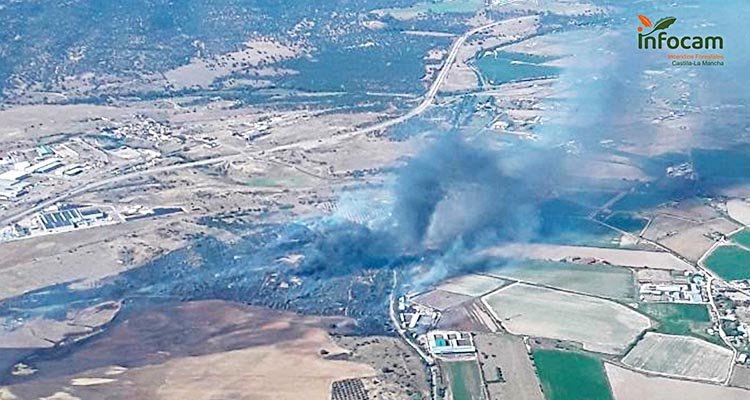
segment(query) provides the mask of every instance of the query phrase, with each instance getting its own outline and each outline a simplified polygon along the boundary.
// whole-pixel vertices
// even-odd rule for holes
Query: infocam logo
[[[719,36],[669,36],[666,30],[678,20],[672,16],[662,18],[654,24],[649,18],[644,15],[638,15],[638,18],[643,26],[638,26],[638,49],[661,49],[665,48],[672,49],[723,49],[723,37]],[[643,34],[644,28],[651,30],[647,33]]]

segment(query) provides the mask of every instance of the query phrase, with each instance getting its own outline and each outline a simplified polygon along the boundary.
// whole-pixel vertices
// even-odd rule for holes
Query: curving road
[[[254,153],[251,155],[260,158],[264,154],[268,154],[289,149],[308,149],[326,145],[334,144],[343,140],[392,127],[410,119],[424,112],[434,101],[451,68],[454,63],[460,49],[469,37],[481,31],[496,26],[504,21],[497,21],[471,29],[456,39],[451,46],[448,54],[436,78],[431,85],[420,103],[403,115],[343,134],[335,134],[331,137],[323,140],[313,139],[275,147]],[[224,155],[197,161],[187,162],[132,172],[87,183],[44,200],[31,207],[3,217],[0,221],[0,226],[13,223],[29,215],[69,198],[107,185],[141,176],[193,167],[213,164],[244,156],[251,156],[245,152],[236,154]],[[268,162],[275,162],[273,159]]]
[[[498,25],[504,21],[497,21],[474,28],[466,32],[455,40],[451,46],[448,54],[437,76],[423,97],[422,101],[416,106],[403,115],[346,133],[335,135],[322,141],[316,140],[308,140],[274,147],[265,151],[268,153],[291,149],[308,149],[317,147],[323,144],[331,144],[343,140],[373,132],[380,131],[399,124],[408,120],[424,112],[434,101],[451,68],[454,63],[460,49],[468,38],[481,31]]]

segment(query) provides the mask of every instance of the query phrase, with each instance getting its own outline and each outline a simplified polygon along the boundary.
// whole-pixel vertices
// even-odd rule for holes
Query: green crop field
[[[738,246],[731,245],[729,246],[723,246],[716,248],[712,254],[708,258],[705,263],[707,267],[723,278],[729,280],[733,280],[750,279],[750,252]]]
[[[521,280],[594,295],[628,301],[634,301],[636,297],[632,271],[626,268],[600,265],[593,266],[558,262],[529,260],[519,262],[515,265],[489,268],[485,271],[486,274],[499,277]]]
[[[719,337],[708,335],[706,329],[711,327],[711,322],[708,307],[707,305],[695,304],[657,303],[644,303],[639,306],[639,310],[654,319],[660,322],[656,331],[660,333],[678,335],[689,335],[696,336],[717,344],[724,345]]]
[[[546,400],[603,400],[612,399],[608,381],[601,361],[597,358],[580,353],[574,352],[551,350],[535,350],[533,353],[536,366],[542,385]]]
[[[750,248],[750,230],[747,228],[743,230],[732,236],[732,240],[737,243],[745,247]]]
[[[444,364],[444,368],[447,373],[453,400],[483,400],[482,383],[478,365],[472,361],[462,361],[458,362],[450,362]]]
[[[397,15],[407,13],[432,13],[436,14],[469,13],[474,13],[483,8],[485,4],[483,0],[445,0],[441,1],[429,1],[419,2],[409,7],[403,8],[393,8],[381,9],[380,12],[393,15]]]

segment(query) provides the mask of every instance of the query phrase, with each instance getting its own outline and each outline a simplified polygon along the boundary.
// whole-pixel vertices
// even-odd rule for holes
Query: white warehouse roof
[[[28,177],[28,173],[24,171],[20,170],[10,170],[0,174],[0,180],[11,181],[19,181],[27,177]]]

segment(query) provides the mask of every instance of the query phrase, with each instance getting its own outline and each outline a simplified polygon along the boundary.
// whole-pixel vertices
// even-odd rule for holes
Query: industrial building
[[[58,175],[63,176],[69,176],[67,177],[79,175],[83,172],[84,172],[84,167],[82,165],[74,164],[73,164],[57,170],[55,173]]]
[[[30,175],[22,170],[13,169],[0,174],[0,200],[13,200],[22,196],[28,192],[28,188],[32,185],[22,182],[26,178]]]
[[[14,183],[19,182],[27,178],[29,174],[22,170],[12,169],[7,171],[0,174],[0,182],[5,181],[10,183]]]
[[[467,332],[449,331],[432,331],[427,334],[427,341],[430,352],[434,355],[465,354],[475,353],[476,351],[471,335]]]
[[[37,152],[37,157],[42,158],[49,156],[54,154],[54,152],[50,146],[46,145],[40,145],[35,148],[36,154]]]
[[[61,160],[54,158],[49,159],[45,160],[30,166],[25,170],[31,173],[47,173],[52,171],[63,166],[63,164]]]
[[[707,301],[700,285],[696,283],[682,284],[659,284],[649,283],[640,285],[639,293],[642,301],[661,302],[690,303],[703,303]]]
[[[31,185],[23,183],[9,184],[5,183],[4,181],[0,181],[0,200],[5,200],[7,201],[16,199],[28,193],[28,189]]]
[[[106,218],[106,214],[101,210],[97,208],[68,208],[59,210],[40,213],[38,216],[38,222],[42,229],[46,231],[62,231],[74,229],[82,225],[87,225],[94,221]]]

